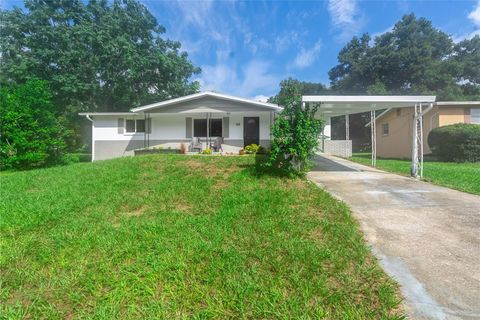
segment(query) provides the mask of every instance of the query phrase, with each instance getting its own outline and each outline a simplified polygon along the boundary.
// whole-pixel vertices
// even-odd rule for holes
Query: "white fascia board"
[[[436,96],[367,96],[346,96],[312,95],[306,95],[302,97],[302,102],[320,102],[343,103],[341,102],[349,103],[353,103],[357,102],[362,103],[420,103],[432,103],[436,101]]]
[[[442,101],[440,102],[436,102],[436,105],[439,106],[457,106],[474,105],[479,105],[480,107],[480,101]]]
[[[120,116],[120,115],[124,116],[129,115],[138,115],[138,113],[130,112],[91,112],[86,112],[82,113],[78,113],[78,115],[83,116]]]
[[[242,98],[211,92],[206,91],[186,96],[168,100],[143,106],[136,108],[131,109],[132,112],[143,112],[155,108],[162,107],[182,102],[185,102],[208,96],[236,102],[240,102],[269,108],[273,111],[280,111],[283,109],[277,105],[268,103],[260,102]]]

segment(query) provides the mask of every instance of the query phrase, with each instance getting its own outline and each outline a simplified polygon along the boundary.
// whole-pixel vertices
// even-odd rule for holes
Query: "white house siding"
[[[135,149],[143,148],[145,145],[145,135],[142,133],[133,134],[129,133],[118,133],[118,119],[144,119],[143,115],[129,115],[125,116],[95,116],[94,119],[92,136],[94,140],[93,160],[101,160],[125,156],[133,155]],[[151,132],[149,136],[149,146],[163,145],[165,147],[178,148],[181,143],[188,143],[192,139],[186,137],[186,118],[190,117],[193,119],[200,118],[205,119],[207,115],[202,113],[196,114],[189,113],[179,114],[169,114],[151,113]],[[260,121],[260,144],[268,148],[270,145],[270,129],[273,118],[272,112],[247,112],[243,113],[211,113],[210,118],[218,118],[229,117],[229,137],[224,139],[225,144],[243,148],[243,117],[254,117],[258,116]]]

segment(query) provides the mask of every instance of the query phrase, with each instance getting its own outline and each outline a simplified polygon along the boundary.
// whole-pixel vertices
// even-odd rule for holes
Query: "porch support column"
[[[147,115],[148,114],[144,113],[144,122],[145,126],[144,131],[144,148],[148,147],[147,146],[146,140],[147,134],[146,125],[147,127]]]
[[[370,124],[371,128],[371,163],[372,167],[376,167],[376,156],[377,158],[376,149],[376,116],[375,105],[372,105],[371,116],[371,120]]]
[[[206,113],[207,123],[207,133],[206,133],[207,135],[206,148],[209,148],[209,138],[210,140],[209,133],[209,127],[210,129],[209,123],[210,119],[209,118],[209,113]]]
[[[346,133],[345,131],[346,136],[345,140],[350,140],[350,136],[349,119],[349,114],[346,114],[345,117],[345,123]]]

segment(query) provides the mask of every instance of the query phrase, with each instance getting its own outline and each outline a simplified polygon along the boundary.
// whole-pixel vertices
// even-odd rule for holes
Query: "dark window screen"
[[[126,132],[129,133],[134,133],[135,131],[135,120],[126,120]]]
[[[222,119],[210,119],[210,136],[213,137],[221,137],[222,135]]]
[[[193,136],[196,137],[206,137],[207,135],[207,120],[205,119],[194,119],[194,132]]]
[[[145,131],[145,120],[135,120],[137,121],[136,126],[136,132],[139,133],[144,133]]]

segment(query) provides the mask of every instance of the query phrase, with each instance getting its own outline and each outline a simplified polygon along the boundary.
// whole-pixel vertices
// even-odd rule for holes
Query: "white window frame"
[[[204,117],[192,117],[192,121],[191,126],[192,137],[197,137],[194,134],[194,123],[196,119],[205,120],[207,119]],[[224,135],[223,118],[224,117],[211,117],[210,120],[215,119],[221,120],[222,122],[222,138]],[[207,126],[207,132],[209,132],[209,128]],[[200,138],[202,138],[201,136]],[[203,138],[205,138],[204,136]]]
[[[124,135],[138,135],[145,134],[146,132],[146,123],[145,119],[124,119]],[[135,131],[133,132],[127,132],[127,120],[133,120],[135,123]],[[137,121],[145,121],[145,131],[143,132],[137,132]]]

